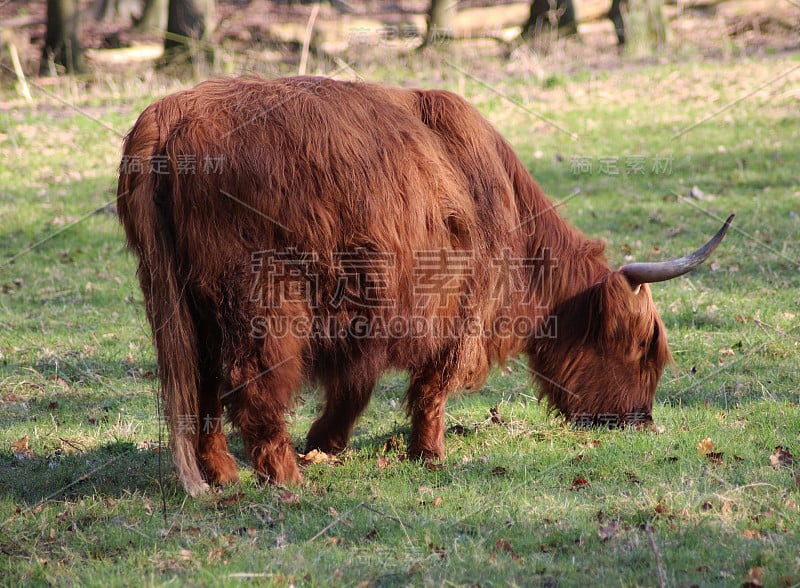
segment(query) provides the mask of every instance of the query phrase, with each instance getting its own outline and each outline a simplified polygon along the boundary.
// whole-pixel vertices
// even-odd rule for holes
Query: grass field
[[[576,430],[547,414],[524,368],[514,361],[492,374],[480,393],[458,395],[448,403],[447,461],[439,469],[400,459],[408,429],[401,403],[407,379],[400,373],[383,378],[348,450],[338,461],[307,464],[303,488],[259,487],[244,462],[242,484],[199,499],[187,499],[172,471],[169,453],[160,451],[154,356],[133,266],[112,208],[121,138],[143,107],[178,84],[126,78],[88,85],[64,82],[37,94],[37,104],[0,113],[0,585],[173,585],[368,586],[423,585],[800,586],[800,123],[798,97],[800,56],[786,55],[762,59],[629,65],[618,71],[568,73],[539,80],[502,72],[474,74],[467,64],[441,62],[434,76],[405,64],[371,69],[365,77],[397,84],[429,78],[466,96],[501,130],[568,219],[588,234],[606,239],[611,265],[682,255],[703,243],[732,211],[737,215],[729,236],[707,265],[692,275],[652,287],[677,363],[660,385],[653,416],[664,431]],[[299,447],[316,412],[315,390],[305,390],[292,417],[292,436]],[[232,446],[241,459],[243,449],[234,432]]]

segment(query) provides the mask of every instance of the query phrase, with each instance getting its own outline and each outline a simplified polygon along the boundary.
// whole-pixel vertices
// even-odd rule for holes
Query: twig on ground
[[[312,537],[306,543],[311,543],[312,542],[327,532],[327,531],[340,522],[344,521],[345,517],[347,516],[362,506],[364,506],[364,502],[361,502],[344,513],[340,514],[332,521]]]
[[[80,453],[84,453],[86,450],[85,446],[81,447],[65,438],[59,436],[59,440],[63,443],[71,447]]]
[[[667,582],[666,573],[663,566],[663,558],[654,537],[652,526],[646,522],[644,530],[647,535],[650,545],[655,556],[658,582],[659,588],[665,588],[668,586]]]
[[[413,526],[409,523],[405,523],[397,517],[386,514],[380,511],[369,505],[362,503],[363,508],[372,512],[386,519],[394,522],[398,524],[402,527],[403,526],[413,529]]]

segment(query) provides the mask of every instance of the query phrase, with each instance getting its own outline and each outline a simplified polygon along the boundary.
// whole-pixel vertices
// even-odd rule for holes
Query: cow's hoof
[[[203,465],[203,471],[209,483],[223,485],[233,484],[239,482],[239,478],[237,466],[235,459],[227,453],[205,456],[201,456],[201,461]]]

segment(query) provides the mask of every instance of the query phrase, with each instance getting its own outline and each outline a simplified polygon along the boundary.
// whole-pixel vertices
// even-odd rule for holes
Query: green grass
[[[654,415],[664,432],[576,430],[547,415],[519,364],[493,373],[481,393],[458,395],[448,403],[448,459],[439,470],[402,460],[393,440],[408,436],[401,402],[406,382],[402,374],[386,375],[340,464],[314,464],[305,468],[306,486],[291,489],[259,487],[244,463],[242,484],[201,499],[187,499],[172,472],[168,452],[159,453],[154,358],[133,267],[116,219],[103,209],[114,197],[120,138],[144,106],[162,93],[129,81],[112,97],[92,88],[69,91],[68,99],[117,132],[49,99],[0,115],[0,430],[0,583],[10,585],[242,585],[245,581],[277,586],[510,585],[739,585],[756,577],[769,586],[800,584],[800,466],[773,467],[769,458],[778,445],[800,457],[800,133],[794,72],[725,110],[729,104],[798,64],[796,56],[756,61],[634,66],[588,79],[585,72],[553,75],[538,85],[496,71],[477,75],[495,89],[577,136],[576,140],[453,68],[442,65],[433,84],[461,91],[498,126],[554,200],[568,199],[561,213],[588,234],[606,239],[612,265],[684,254],[704,242],[735,211],[734,228],[709,264],[690,276],[652,287],[677,363],[660,384]],[[292,435],[299,446],[317,410],[314,390],[306,390],[292,418]],[[371,77],[401,84],[404,71],[375,69]],[[722,456],[710,460],[697,446],[708,437]],[[28,436],[28,454],[16,455],[11,445]],[[645,172],[625,173],[627,164],[643,160]],[[492,423],[488,410],[496,405],[505,422]],[[717,111],[722,112],[676,138],[681,131]],[[592,163],[591,171],[575,169],[576,157]],[[703,192],[703,199],[686,198],[693,185]],[[232,447],[241,458],[241,444],[234,434]],[[427,79],[417,64],[416,79]]]

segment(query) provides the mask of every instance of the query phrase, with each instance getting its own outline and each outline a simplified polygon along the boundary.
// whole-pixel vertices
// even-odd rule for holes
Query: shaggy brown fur
[[[507,143],[476,110],[451,92],[407,90],[309,77],[268,80],[251,78],[214,80],[157,101],[143,112],[125,140],[118,192],[118,210],[129,244],[139,257],[138,273],[153,334],[177,472],[191,495],[214,483],[236,481],[237,471],[219,423],[224,408],[241,433],[256,472],[271,483],[298,482],[301,478],[284,421],[294,393],[308,380],[323,384],[326,406],[308,434],[307,449],[342,451],[382,372],[393,367],[411,372],[406,401],[411,422],[409,454],[427,459],[444,456],[444,405],[452,390],[481,386],[490,365],[525,352],[545,399],[567,417],[640,414],[649,417],[658,380],[669,357],[664,329],[646,285],[635,291],[621,273],[608,268],[600,242],[589,240],[563,221]]]

